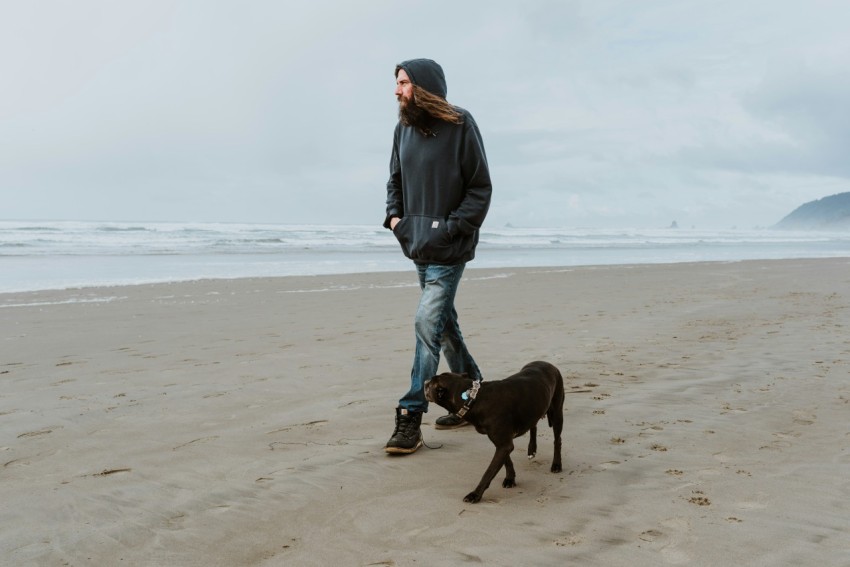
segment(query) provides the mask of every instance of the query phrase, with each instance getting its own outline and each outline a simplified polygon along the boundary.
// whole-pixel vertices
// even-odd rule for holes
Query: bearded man
[[[455,297],[466,263],[474,258],[480,229],[489,208],[492,190],[488,166],[480,132],[470,112],[446,102],[447,86],[442,67],[431,59],[415,59],[399,63],[395,68],[396,84],[395,94],[399,104],[399,120],[394,133],[384,226],[393,231],[405,255],[415,263],[421,290],[421,295],[414,323],[416,342],[409,390],[397,403],[394,432],[384,448],[390,454],[412,454],[422,445],[421,420],[428,407],[424,392],[424,382],[436,375],[442,351],[452,372],[467,373],[474,379],[481,379],[481,374],[462,337],[454,304]],[[436,428],[458,427],[466,423],[456,415],[450,414],[436,419]]]

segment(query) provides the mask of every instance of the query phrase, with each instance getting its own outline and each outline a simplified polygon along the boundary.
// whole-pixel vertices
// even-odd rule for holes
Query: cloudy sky
[[[397,120],[393,70],[396,62],[415,57],[432,57],[445,67],[449,101],[471,110],[483,133],[494,183],[494,196],[488,223],[519,226],[620,227],[692,226],[710,228],[770,226],[803,202],[850,190],[850,4],[844,0],[480,0],[429,0],[191,1],[185,0],[0,2],[0,219],[141,220],[359,224],[382,223],[392,131]]]

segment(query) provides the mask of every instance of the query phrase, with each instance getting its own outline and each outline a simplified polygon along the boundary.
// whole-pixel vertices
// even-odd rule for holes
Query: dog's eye
[[[444,398],[447,391],[445,388],[439,387],[437,389],[437,399],[442,399]]]

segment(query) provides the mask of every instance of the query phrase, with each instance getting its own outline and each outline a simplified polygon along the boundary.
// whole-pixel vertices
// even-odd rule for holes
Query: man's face
[[[395,95],[399,102],[400,107],[405,108],[413,99],[413,85],[404,69],[399,69],[396,78],[396,84]]]

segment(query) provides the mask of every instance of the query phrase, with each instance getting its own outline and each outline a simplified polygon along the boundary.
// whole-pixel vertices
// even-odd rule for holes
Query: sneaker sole
[[[391,447],[385,447],[385,452],[392,454],[409,454],[413,453],[419,449],[423,444],[421,437],[415,446],[411,448]]]

